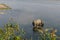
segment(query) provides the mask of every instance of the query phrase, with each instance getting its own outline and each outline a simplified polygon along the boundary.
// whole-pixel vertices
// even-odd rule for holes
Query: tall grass
[[[23,40],[22,35],[24,35],[24,33],[23,29],[19,28],[19,25],[17,24],[7,23],[6,25],[5,23],[3,30],[1,27],[0,30],[0,40]]]
[[[40,40],[57,40],[56,37],[56,33],[55,35],[56,30],[54,29],[52,29],[49,33],[49,29],[41,30],[39,28],[38,32],[40,33]]]
[[[23,28],[22,30],[19,25],[20,24],[14,23],[8,22],[8,23],[4,25],[4,28],[0,28],[0,40],[33,40],[32,35],[30,39],[24,38],[24,37],[26,33]],[[57,30],[53,29],[49,32],[49,29],[45,29],[41,28],[43,29],[37,29],[37,30],[39,33],[39,38],[36,40],[58,40],[55,38],[57,38],[55,33],[56,31]]]

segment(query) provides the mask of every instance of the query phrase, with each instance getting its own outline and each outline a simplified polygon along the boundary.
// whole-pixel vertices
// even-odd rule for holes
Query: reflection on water
[[[0,26],[3,27],[2,25],[4,25],[5,23],[7,23],[8,20],[9,20],[10,17],[13,17],[15,21],[19,23],[21,28],[23,28],[26,32],[27,35],[26,36],[28,39],[30,36],[32,36],[34,40],[37,40],[38,37],[37,36],[38,36],[38,34],[32,31],[33,26],[32,26],[32,21],[33,21],[33,19],[38,19],[38,18],[41,18],[44,21],[45,24],[44,24],[44,28],[48,27],[49,28],[49,27],[55,27],[56,29],[58,29],[58,30],[60,29],[60,27],[59,27],[60,25],[59,25],[60,21],[58,22],[58,20],[57,20],[58,18],[56,18],[55,16],[53,16],[53,19],[50,18],[51,16],[47,16],[47,15],[50,15],[47,13],[46,15],[44,12],[42,15],[41,13],[37,13],[37,14],[34,12],[33,13],[29,13],[24,11],[21,11],[21,10],[4,10],[4,11],[0,10]],[[60,31],[59,30],[57,34],[59,35],[60,33],[59,33]],[[43,17],[43,16],[45,16]],[[2,14],[2,15],[1,14]],[[46,16],[47,16],[47,17]]]

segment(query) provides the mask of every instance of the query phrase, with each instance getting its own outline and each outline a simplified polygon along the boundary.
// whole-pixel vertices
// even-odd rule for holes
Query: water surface
[[[13,2],[13,1],[11,2],[11,1],[5,1],[0,3],[4,3],[10,6],[11,7],[13,8],[11,10],[0,10],[0,13],[4,13],[4,14],[0,14],[0,26],[3,27],[2,25],[4,25],[5,23],[7,23],[8,20],[10,17],[13,17],[16,22],[18,22],[20,25],[21,28],[23,28],[26,32],[28,34],[26,36],[28,39],[32,34],[33,40],[37,40],[37,36],[38,34],[35,33],[35,32],[33,32],[32,28],[34,27],[32,26],[32,21],[36,19],[42,19],[44,23],[44,28],[46,28],[46,27],[53,27],[53,28],[56,28],[58,30],[57,35],[60,35],[60,31],[59,30],[60,29],[60,3],[55,1],[55,2],[53,2],[52,1],[50,2],[49,1],[47,2],[47,1],[45,2],[45,1],[42,1],[41,2],[39,1],[39,2],[38,1],[36,2],[36,1],[20,1],[18,2],[18,1]],[[16,2],[16,3],[15,3]]]

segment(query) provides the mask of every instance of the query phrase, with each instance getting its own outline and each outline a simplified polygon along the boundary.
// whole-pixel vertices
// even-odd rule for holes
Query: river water
[[[60,30],[60,3],[59,2],[37,2],[35,1],[35,2],[34,1],[33,2],[31,1],[30,2],[26,2],[26,1],[17,1],[17,2],[15,1],[15,2],[12,1],[12,2],[11,1],[8,2],[8,1],[2,2],[3,3],[7,4],[8,5],[13,8],[11,10],[0,10],[0,26],[3,27],[4,24],[7,23],[7,22],[9,20],[10,17],[13,17],[14,18],[14,21],[18,22],[20,25],[21,28],[23,28],[26,31],[27,35],[26,36],[27,38],[30,38],[30,36],[32,36],[33,40],[37,40],[38,38],[37,36],[38,36],[38,34],[34,32],[33,32],[32,28],[34,27],[32,25],[32,21],[36,19],[42,19],[44,23],[44,28],[56,28],[58,30],[56,34],[59,36],[60,36],[60,31],[59,30]],[[16,3],[15,3],[16,2]]]

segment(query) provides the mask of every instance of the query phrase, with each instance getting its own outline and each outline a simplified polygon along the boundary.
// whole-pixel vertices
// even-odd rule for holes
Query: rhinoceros
[[[37,29],[41,29],[44,25],[43,21],[40,19],[36,19],[38,20],[33,20],[32,25],[34,26],[33,29],[33,30]]]

